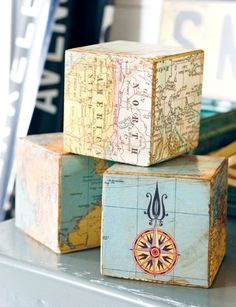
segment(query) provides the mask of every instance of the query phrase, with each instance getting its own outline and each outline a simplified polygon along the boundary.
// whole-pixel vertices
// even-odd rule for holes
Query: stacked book
[[[57,253],[66,253],[101,246],[101,274],[110,276],[170,284],[206,287],[210,287],[224,257],[226,248],[227,182],[227,160],[223,158],[204,156],[189,156],[184,154],[196,148],[199,140],[200,105],[201,97],[204,54],[202,50],[185,50],[131,42],[118,41],[73,49],[66,51],[65,82],[64,133],[29,136],[18,141],[17,157],[16,212],[16,225],[28,234]]]

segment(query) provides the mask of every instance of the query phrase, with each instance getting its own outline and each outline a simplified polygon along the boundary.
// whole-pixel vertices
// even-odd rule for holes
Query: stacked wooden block
[[[100,242],[101,212],[101,196],[102,198],[101,273],[105,275],[164,283],[207,287],[211,285],[225,254],[226,240],[227,162],[224,158],[181,155],[197,147],[199,136],[200,106],[203,68],[203,51],[199,50],[188,51],[130,42],[117,41],[108,43],[66,50],[65,79],[64,134],[54,134],[28,137],[19,141],[17,186],[16,225],[36,239],[57,252],[68,252],[98,246]]]
[[[70,154],[63,149],[63,137],[62,133],[29,136],[18,141],[17,152],[17,170],[16,193],[16,225],[33,237],[53,250],[58,253],[65,253],[100,246],[101,210],[102,174],[109,166],[110,161],[105,161],[100,159]]]

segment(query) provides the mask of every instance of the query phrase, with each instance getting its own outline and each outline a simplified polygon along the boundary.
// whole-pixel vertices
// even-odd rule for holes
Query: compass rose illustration
[[[147,193],[146,197],[150,199],[148,207],[144,214],[148,216],[149,220],[149,225],[154,226],[150,229],[147,229],[141,232],[136,238],[133,245],[133,255],[137,264],[141,270],[148,274],[155,275],[153,276],[165,274],[171,271],[174,267],[177,261],[178,257],[178,253],[175,241],[169,234],[159,228],[163,225],[163,219],[168,215],[165,210],[164,199],[167,199],[167,195],[163,194],[160,198],[158,183],[157,181],[154,198],[151,193]]]

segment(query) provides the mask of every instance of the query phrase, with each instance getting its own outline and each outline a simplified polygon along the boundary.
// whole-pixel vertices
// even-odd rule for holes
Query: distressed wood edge
[[[228,182],[227,184],[228,176],[228,158],[223,158],[222,162],[216,170],[214,174],[210,183],[210,195],[209,216],[209,226],[208,231],[209,235],[208,244],[208,280],[209,288],[211,287],[215,279],[218,274],[219,270],[226,255],[227,245],[227,210],[228,206],[227,201],[228,195],[227,190]],[[213,228],[211,227],[212,223],[213,216],[214,194],[214,189],[213,191],[214,186],[214,182],[216,178],[225,167],[227,171],[226,176],[226,193],[224,201],[225,213],[221,218],[226,220],[226,230],[225,228],[226,235],[225,240],[224,253],[217,266],[217,268],[214,275],[210,276],[212,269],[210,261],[211,258],[213,253],[210,242],[211,238],[211,235],[213,231]]]
[[[150,130],[150,140],[149,159],[149,163],[152,164],[153,164],[154,159],[153,158],[153,148],[154,130],[154,126],[153,122],[155,122],[156,118],[155,106],[156,102],[156,78],[157,74],[156,70],[157,68],[157,64],[155,63],[153,63],[152,68],[153,77],[152,78],[152,96],[151,107],[151,111]],[[153,113],[153,117],[152,115]]]
[[[227,175],[228,173],[228,159],[227,157],[217,156],[213,156],[220,159],[221,158],[222,160],[220,165],[218,166],[213,175],[212,179],[213,181],[224,168],[225,166],[227,169]]]
[[[103,265],[102,267],[103,260],[102,262],[103,258],[103,252],[104,248],[103,243],[104,225],[104,215],[103,204],[102,206],[102,211],[101,226],[101,237],[100,252],[100,259],[99,268],[100,274],[104,274],[102,273],[103,271]]]
[[[220,272],[219,272],[223,263],[224,259],[226,255],[226,252],[223,257],[222,256],[221,260],[218,265],[216,272],[212,278],[211,279],[209,275],[208,278],[208,288],[212,288],[210,287],[214,288],[214,283],[216,278]]]
[[[102,180],[102,193],[101,210],[101,233],[100,256],[100,262],[99,269],[101,274],[102,274],[103,266],[102,268],[103,252],[103,248],[104,250],[103,243],[104,226],[104,201],[106,190],[105,183],[104,185],[105,179],[104,172]]]
[[[105,276],[109,276],[115,278],[129,280],[143,281],[156,284],[172,285],[183,286],[181,287],[203,288],[208,289],[209,287],[209,285],[203,286],[205,285],[196,285],[189,283],[183,279],[176,279],[176,282],[175,280],[163,281],[157,280],[153,280],[141,277],[142,278],[136,277],[124,277],[113,275],[109,273],[104,273],[104,271],[102,261],[100,261],[101,265],[101,274]],[[206,281],[207,283],[207,280]]]
[[[209,212],[209,217],[208,234],[208,263],[207,267],[208,271],[207,273],[208,283],[209,287],[210,287],[213,281],[211,277],[211,265],[210,261],[212,254],[211,243],[210,245],[211,231],[212,233],[211,227],[213,216],[212,211],[213,213],[213,198],[214,194],[213,192],[214,180],[214,176],[213,178],[210,182],[210,195]]]
[[[213,178],[210,176],[201,176],[203,177],[192,175],[193,176],[189,175],[171,174],[155,173],[147,173],[137,172],[133,172],[113,171],[109,170],[104,172],[104,176],[109,175],[115,175],[134,176],[152,177],[156,177],[170,178],[177,179],[193,179],[197,181],[204,181],[208,182]]]
[[[109,52],[100,50],[90,49],[82,49],[78,48],[73,48],[65,50],[65,57],[67,57],[67,54],[72,53],[76,53],[100,56],[116,57],[129,58],[134,59],[138,59],[145,62],[149,62],[156,63],[172,59],[185,57],[197,54],[202,54],[204,59],[204,50],[202,49],[196,49],[183,52],[175,53],[171,55],[168,55],[152,57],[147,57],[140,55],[134,55],[126,53],[113,52]]]
[[[63,156],[60,156],[58,166],[58,181],[59,185],[58,190],[59,188],[58,195],[58,206],[57,211],[58,209],[58,214],[57,219],[58,219],[57,223],[58,227],[57,232],[57,248],[59,251],[59,253],[61,253],[60,242],[61,223],[61,215],[62,197],[62,162]]]
[[[160,172],[152,173],[146,172],[148,173],[138,172],[134,172],[113,170],[112,167],[116,164],[120,164],[118,163],[120,162],[116,162],[104,172],[104,175],[113,174],[111,175],[116,175],[139,176],[161,177],[174,178],[192,179],[204,181],[209,181],[214,180],[215,177],[221,169],[225,162],[226,162],[227,158],[214,156],[214,158],[219,160],[219,164],[218,166],[212,175],[204,175],[206,176],[183,174],[165,174]],[[211,157],[213,156],[203,155],[184,155],[180,154],[180,155],[173,157],[170,159],[162,161],[153,165],[150,166],[152,166],[164,162],[168,163],[167,162],[172,160],[181,156],[181,155],[185,157]],[[138,167],[143,168],[142,166],[127,164],[129,166],[134,166]],[[148,168],[148,166],[145,167]]]
[[[146,166],[156,166],[154,165],[159,164],[163,162],[167,162],[179,157],[184,156],[182,155],[187,156],[192,156],[188,154],[188,153],[196,148],[195,145],[192,147],[190,147],[183,150],[179,152],[172,156],[157,160],[153,159],[152,161],[153,162]],[[196,142],[196,146],[198,145]],[[198,141],[199,143],[199,140]]]
[[[204,63],[204,58],[205,54],[203,49],[195,49],[197,50],[187,51],[182,53],[178,53],[171,55],[164,56],[162,57],[158,57],[154,58],[154,59],[156,63],[168,60],[172,60],[178,58],[183,58],[194,55],[202,55],[203,61]]]

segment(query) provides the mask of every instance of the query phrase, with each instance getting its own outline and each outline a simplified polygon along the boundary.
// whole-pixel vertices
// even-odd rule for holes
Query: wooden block
[[[106,161],[98,159],[70,154],[66,153],[63,149],[63,137],[60,133],[29,136],[18,140],[17,153],[16,207],[16,226],[20,228],[32,237],[58,253],[64,253],[100,246],[101,208],[102,174],[108,166]]]
[[[70,152],[136,165],[146,166],[175,157],[189,151],[198,145],[199,133],[200,103],[202,84],[203,62],[204,54],[202,50],[194,50],[163,48],[157,46],[131,42],[117,41],[67,50],[65,58],[65,88],[64,137],[65,149]]]
[[[146,168],[116,164],[111,167],[104,173],[103,182],[102,250],[101,255],[101,271],[104,275],[162,283],[189,286],[210,287],[218,270],[226,251],[227,190],[227,159],[205,156],[183,156],[164,163]]]

